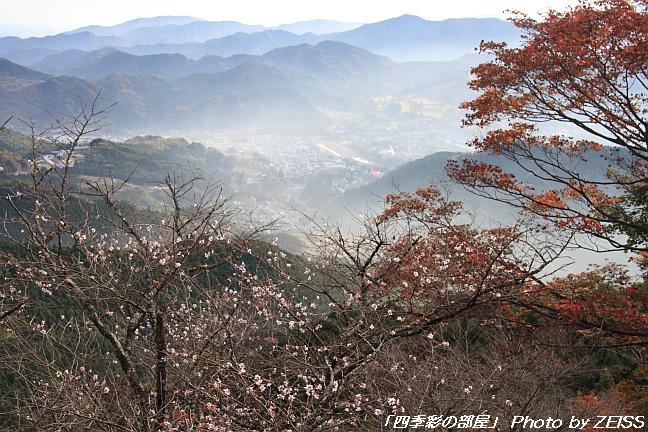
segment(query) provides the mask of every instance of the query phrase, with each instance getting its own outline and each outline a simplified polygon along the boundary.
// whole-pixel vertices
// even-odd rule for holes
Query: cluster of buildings
[[[33,155],[27,155],[22,158],[20,162],[20,166],[17,175],[31,172],[35,166],[41,169],[62,169],[66,167],[73,167],[78,161],[82,160],[93,147],[92,143],[78,145],[73,148],[58,148],[43,153],[34,158]]]

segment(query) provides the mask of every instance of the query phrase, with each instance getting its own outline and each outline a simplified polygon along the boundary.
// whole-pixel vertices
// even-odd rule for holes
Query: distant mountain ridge
[[[376,23],[360,25],[318,20],[283,25],[270,29],[265,27],[225,21],[221,22],[197,21],[190,17],[162,17],[132,21],[111,27],[89,26],[75,31],[47,37],[22,39],[13,37],[0,38],[0,56],[27,66],[34,64],[49,55],[71,49],[89,51],[111,47],[137,55],[154,54],[181,54],[196,60],[206,55],[262,54],[276,48],[307,43],[312,44],[327,40],[347,43],[390,58],[397,61],[422,61],[454,59],[474,50],[482,40],[496,40],[516,44],[520,35],[511,23],[497,19],[452,19],[441,21],[429,21],[415,16],[405,15]]]
[[[246,54],[259,55],[279,47],[284,47],[306,43],[316,43],[318,39],[315,35],[309,34],[299,36],[283,30],[265,30],[261,32],[251,33],[238,32],[218,39],[212,39],[202,43],[143,45],[128,48],[124,51],[139,55],[146,54],[179,53],[193,59],[198,59],[207,55],[231,56],[237,54]]]
[[[278,48],[261,55],[207,56],[195,61],[178,54],[137,56],[110,48],[89,52],[74,50],[51,56],[39,63],[39,72],[3,60],[0,72],[0,113],[32,114],[36,116],[42,106],[48,112],[64,115],[76,113],[79,100],[89,101],[101,90],[102,97],[118,103],[111,114],[110,131],[127,131],[131,134],[171,130],[209,130],[240,126],[297,127],[315,132],[330,127],[330,116],[337,112],[348,112],[359,117],[402,116],[398,103],[383,106],[381,99],[386,95],[393,97],[429,97],[449,93],[451,98],[460,98],[466,93],[465,81],[471,62],[465,60],[449,63],[397,63],[387,58],[341,42],[325,41],[314,45],[306,44]],[[47,116],[36,119],[47,121]]]
[[[50,114],[67,115],[77,113],[80,101],[89,101],[100,92],[102,97],[118,103],[110,114],[110,124],[105,131],[118,134],[200,134],[208,131],[250,128],[284,132],[288,130],[308,134],[334,134],[359,136],[376,130],[376,125],[400,139],[418,141],[397,156],[387,147],[370,155],[359,151],[358,160],[384,161],[390,166],[405,155],[422,155],[423,137],[399,132],[402,121],[428,128],[426,135],[460,122],[459,102],[470,99],[470,91],[466,85],[471,67],[482,60],[471,53],[482,38],[499,40],[517,34],[510,23],[491,19],[448,20],[435,22],[408,15],[339,32],[320,35],[311,33],[297,34],[284,30],[240,32],[202,42],[126,46],[124,35],[141,34],[192,29],[237,26],[241,23],[192,21],[191,17],[154,18],[126,23],[99,36],[86,30],[43,38],[0,38],[0,56],[8,59],[0,73],[0,114],[14,113],[47,123]],[[457,56],[453,61],[397,62],[394,58],[420,55],[425,57]],[[293,31],[302,31],[298,27],[333,25],[329,22],[292,23]],[[14,56],[33,61],[26,70],[11,60]],[[457,148],[450,143],[443,148]]]
[[[173,79],[200,73],[218,73],[246,61],[262,61],[269,64],[278,64],[301,73],[318,74],[327,74],[338,68],[336,78],[343,79],[349,74],[355,76],[375,68],[391,67],[392,61],[384,57],[376,56],[363,49],[337,42],[325,41],[315,45],[303,44],[274,49],[262,55],[240,55],[224,57],[213,55],[204,56],[197,60],[192,60],[180,54],[165,54],[135,55],[111,48],[88,52],[77,50],[70,50],[49,56],[33,65],[32,69],[53,75],[70,75],[92,80],[100,79],[113,74],[150,75],[165,79]]]
[[[509,22],[497,19],[484,18],[466,19],[450,19],[442,21],[428,21],[415,16],[406,15],[377,23],[363,25],[352,30],[337,33],[321,34],[308,33],[297,35],[292,33],[269,30],[245,34],[238,33],[221,38],[200,43],[184,44],[155,44],[141,45],[125,48],[126,51],[136,54],[179,53],[195,59],[205,55],[260,54],[275,48],[307,43],[312,44],[326,40],[343,42],[398,61],[425,61],[450,60],[475,50],[482,40],[495,40],[516,44],[520,36],[518,30]]]
[[[352,23],[329,20],[311,20],[295,22],[272,27],[246,24],[234,21],[210,21],[188,16],[159,16],[148,18],[139,18],[111,26],[90,25],[66,32],[64,34],[71,34],[83,32],[91,32],[99,36],[125,36],[129,35],[153,33],[159,28],[159,31],[180,34],[184,32],[194,32],[199,33],[193,36],[194,40],[186,40],[186,42],[197,42],[200,38],[203,41],[239,32],[256,32],[266,30],[285,30],[299,35],[306,33],[323,34],[346,31],[359,27],[363,23]]]
[[[0,76],[10,77],[22,79],[42,80],[48,78],[47,74],[39,72],[33,70],[13,63],[5,59],[0,58]]]
[[[70,75],[92,80],[100,79],[113,74],[144,75],[150,75],[165,79],[174,79],[194,73],[221,72],[227,68],[221,57],[207,56],[202,61],[193,61],[180,54],[162,54],[138,56],[109,48],[91,52],[76,50],[70,50],[50,56],[37,63],[32,67],[36,70],[55,75]]]
[[[139,18],[131,20],[112,26],[106,26],[94,25],[82,27],[71,31],[65,32],[65,34],[73,34],[83,32],[90,32],[100,36],[120,36],[128,32],[141,28],[155,27],[171,25],[179,25],[188,24],[193,22],[202,21],[201,19],[187,16],[158,16],[147,18]]]
[[[289,24],[285,24],[275,27],[275,29],[288,31],[295,34],[302,35],[300,34],[312,33],[317,35],[335,33],[348,31],[361,26],[363,23],[351,23],[328,20],[311,20],[307,21],[303,21]]]
[[[231,21],[214,22],[206,21],[198,21],[180,25],[169,25],[153,27],[141,27],[124,34],[120,35],[126,45],[130,46],[137,45],[146,45],[164,43],[199,43],[228,36],[237,33],[253,33],[267,30],[265,27],[257,25],[249,25]]]
[[[494,40],[515,43],[519,38],[519,31],[509,22],[493,18],[474,18],[448,19],[440,21],[429,21],[416,16],[405,15],[372,24],[366,24],[353,30],[333,35],[326,35],[328,39],[337,41],[360,47],[377,54],[384,55],[398,61],[435,60],[447,60],[459,57],[458,53],[464,53],[474,51],[482,40]]]

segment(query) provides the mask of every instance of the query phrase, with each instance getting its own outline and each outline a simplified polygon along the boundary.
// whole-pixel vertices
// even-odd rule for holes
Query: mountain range
[[[467,84],[471,67],[484,60],[473,52],[483,38],[516,42],[519,34],[510,23],[495,19],[450,19],[442,21],[428,21],[410,14],[395,18],[365,25],[319,20],[288,24],[270,28],[229,21],[206,21],[186,16],[143,18],[108,27],[90,26],[43,38],[0,37],[0,118],[14,114],[41,123],[51,121],[51,115],[72,115],[78,112],[80,101],[90,101],[99,93],[107,105],[116,102],[103,132],[120,136],[151,133],[191,136],[202,139],[216,131],[251,128],[311,135],[324,134],[355,135],[363,148],[358,155],[371,147],[365,138],[376,131],[403,127],[404,122],[414,122],[409,127],[425,125],[435,137],[447,132],[455,143],[433,145],[438,148],[454,148],[465,139],[453,131],[461,118],[457,105],[471,96]],[[404,127],[398,138],[423,142],[423,135],[411,136]],[[375,161],[385,159],[378,150],[370,149],[370,158]]]
[[[347,31],[360,26],[360,23],[348,23],[329,20],[313,20],[284,24],[274,27],[244,24],[234,21],[209,21],[187,16],[160,16],[149,18],[139,18],[112,26],[86,26],[67,32],[69,34],[88,32],[101,36],[121,36],[127,39],[135,39],[148,40],[145,38],[161,39],[165,38],[177,42],[199,42],[239,32],[255,32],[272,29],[288,31],[297,34],[313,33],[318,34],[324,34]]]
[[[379,55],[385,55],[397,61],[422,61],[454,59],[474,50],[482,40],[492,39],[516,43],[520,35],[512,24],[498,19],[450,19],[442,21],[429,21],[410,14],[380,22],[361,25],[322,20],[315,20],[282,25],[272,28],[229,21],[204,21],[189,17],[159,17],[134,20],[111,27],[91,26],[83,27],[73,31],[45,37],[24,39],[13,37],[0,38],[0,56],[25,66],[31,66],[50,55],[73,49],[89,51],[110,47],[135,54],[181,54],[196,60],[206,55],[262,54],[276,48],[308,43],[313,44],[323,41],[339,41],[362,48]]]
[[[385,107],[375,99],[386,96],[399,97],[440,98],[439,103],[458,103],[467,92],[465,82],[471,66],[478,60],[472,56],[449,62],[398,63],[360,48],[340,42],[325,41],[314,45],[304,44],[275,49],[262,55],[207,56],[193,60],[178,54],[162,54],[138,56],[110,48],[94,51],[70,50],[50,56],[36,64],[37,71],[3,60],[0,64],[0,113],[29,115],[37,120],[46,121],[47,113],[72,114],[78,109],[79,99],[88,101],[101,91],[102,97],[118,103],[111,114],[110,132],[145,133],[152,130],[211,130],[224,127],[265,126],[323,130],[330,126],[329,113],[344,111],[364,119],[385,115]]]

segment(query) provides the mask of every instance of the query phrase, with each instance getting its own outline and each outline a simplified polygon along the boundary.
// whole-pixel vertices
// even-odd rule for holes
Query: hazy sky
[[[505,9],[517,9],[533,14],[551,7],[561,9],[576,2],[572,0],[319,0],[104,0],[0,0],[0,34],[16,34],[21,36],[50,34],[91,24],[112,25],[135,18],[163,15],[187,15],[209,20],[234,20],[252,24],[273,25],[317,18],[354,22],[373,22],[408,13],[432,20],[459,17],[503,17]]]

